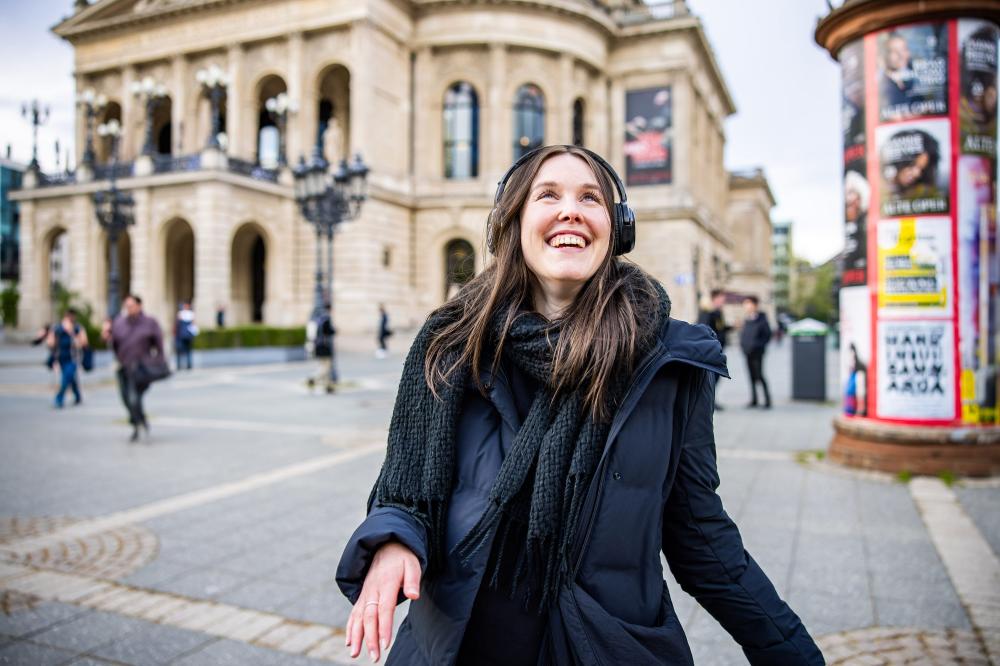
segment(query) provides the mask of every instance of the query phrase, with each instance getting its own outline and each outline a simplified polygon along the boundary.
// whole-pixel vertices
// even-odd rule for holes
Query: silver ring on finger
[[[365,604],[365,607],[372,606],[372,605],[376,606],[380,606],[380,603],[376,601],[370,601]]]

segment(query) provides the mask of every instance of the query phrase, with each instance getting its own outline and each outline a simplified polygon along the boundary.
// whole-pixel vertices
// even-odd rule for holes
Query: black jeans
[[[763,375],[763,365],[764,349],[744,353],[745,354],[750,376],[751,400],[750,404],[755,405],[758,403],[756,386],[758,382],[762,385],[764,397],[765,405],[771,406],[771,398],[766,380]]]
[[[122,400],[129,414],[129,422],[133,427],[137,427],[141,425],[146,426],[146,418],[142,404],[142,399],[145,389],[140,390],[134,381],[131,374],[124,368],[119,368],[117,372],[118,384]]]

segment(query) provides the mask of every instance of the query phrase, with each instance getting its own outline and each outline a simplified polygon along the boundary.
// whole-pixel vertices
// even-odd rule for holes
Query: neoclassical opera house
[[[21,327],[31,328],[50,320],[52,284],[57,279],[104,314],[109,266],[108,238],[94,213],[93,192],[107,188],[112,169],[119,189],[132,195],[134,222],[117,244],[123,291],[140,293],[152,313],[169,322],[179,302],[191,301],[200,320],[209,322],[221,304],[230,323],[302,324],[313,307],[318,238],[297,207],[290,167],[319,151],[331,164],[360,153],[370,168],[367,199],[359,217],[338,227],[334,241],[334,307],[338,328],[360,332],[375,328],[378,302],[385,303],[397,327],[415,323],[484,265],[484,225],[499,175],[522,153],[545,143],[577,143],[604,154],[626,179],[638,219],[638,249],[630,256],[667,285],[678,317],[693,318],[700,293],[739,280],[740,288],[770,299],[770,191],[761,173],[728,174],[723,167],[724,119],[735,109],[698,20],[680,0],[651,7],[635,0],[97,0],[77,0],[73,13],[53,29],[74,47],[78,103],[75,171],[64,174],[34,174],[14,197],[21,205]],[[122,128],[113,161],[113,137],[95,131],[116,119]]]

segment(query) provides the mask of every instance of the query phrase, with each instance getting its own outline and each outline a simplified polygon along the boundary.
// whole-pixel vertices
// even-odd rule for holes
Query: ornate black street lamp
[[[117,315],[121,301],[118,259],[118,245],[120,236],[134,221],[134,200],[129,192],[118,190],[116,183],[116,168],[118,157],[118,148],[121,126],[117,120],[113,119],[97,127],[98,135],[111,139],[111,164],[108,190],[97,190],[92,196],[96,215],[101,226],[106,231],[108,238],[108,264],[109,268],[107,302],[107,316],[113,318]]]
[[[132,94],[138,99],[144,102],[146,115],[145,124],[145,139],[142,154],[150,157],[154,152],[153,129],[154,115],[158,106],[165,101],[168,93],[166,88],[163,84],[155,82],[151,76],[147,76],[140,81],[133,81],[131,88]]]
[[[332,176],[328,174],[328,164],[317,146],[309,164],[302,156],[294,171],[295,187],[295,197],[304,218],[316,228],[316,279],[312,320],[318,323],[323,319],[324,312],[329,308],[328,314],[332,320],[333,282],[333,236],[337,226],[346,221],[354,219],[360,214],[362,204],[366,198],[368,168],[357,154],[351,163],[342,160],[337,170]],[[321,244],[325,234],[327,242],[327,270],[328,286],[326,304],[324,298]],[[336,382],[335,356],[331,339],[331,381]]]
[[[96,160],[93,137],[95,117],[101,113],[108,103],[107,97],[103,94],[98,94],[92,88],[88,88],[77,96],[77,104],[84,109],[86,121],[85,146],[83,157],[83,163],[92,169]]]
[[[221,131],[220,114],[220,108],[222,101],[226,98],[229,81],[228,75],[217,65],[213,64],[207,68],[198,70],[196,74],[196,80],[202,85],[204,93],[208,96],[211,106],[211,120],[210,133],[206,147],[221,150],[225,149],[220,140],[219,136]]]
[[[284,91],[274,97],[270,98],[265,101],[265,109],[268,113],[271,119],[277,126],[279,133],[279,143],[278,160],[279,166],[285,166],[287,163],[285,145],[287,120],[289,113],[296,113],[298,109],[297,105]]]
[[[28,167],[37,172],[39,169],[39,165],[37,157],[38,127],[46,123],[50,116],[50,110],[48,106],[41,106],[36,98],[30,103],[30,107],[27,103],[22,104],[22,116],[31,122],[33,134],[32,159]]]

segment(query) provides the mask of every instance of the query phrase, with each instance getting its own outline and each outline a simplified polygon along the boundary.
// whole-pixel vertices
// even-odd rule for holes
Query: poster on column
[[[959,158],[958,255],[959,305],[959,353],[961,365],[960,384],[963,422],[977,425],[1000,424],[1000,411],[997,404],[998,385],[997,336],[998,300],[1000,296],[1000,276],[998,272],[995,175],[991,161],[985,157],[963,156]]]
[[[879,357],[877,384],[878,417],[914,420],[951,420],[955,417],[953,324],[949,321],[878,321],[877,344]]]
[[[864,66],[864,41],[860,39],[845,45],[840,51],[839,58],[842,70],[842,127],[844,146],[844,160],[845,164],[864,158],[865,130],[865,114],[864,95],[865,89]]]
[[[840,375],[844,414],[850,416],[868,416],[868,375],[871,359],[871,323],[870,290],[866,285],[841,288],[839,295],[840,319]]]
[[[665,87],[628,91],[626,95],[626,117],[624,150],[626,165],[626,180],[628,185],[644,185],[667,184],[672,182],[672,149],[669,131],[672,125],[671,88]]]
[[[953,290],[951,253],[952,249],[950,219],[946,217],[922,217],[879,221],[877,229],[877,261],[878,305],[880,317],[918,316],[950,316]]]
[[[950,209],[950,170],[951,158],[949,124],[948,119],[934,119],[882,126],[876,129],[876,140],[879,154],[880,190],[880,209],[883,217],[897,217],[948,213]]]
[[[961,153],[996,157],[998,95],[998,41],[1000,30],[996,24],[978,19],[963,19],[958,22],[960,89],[959,110]]]
[[[867,224],[870,196],[865,156],[866,144],[864,104],[864,40],[857,40],[843,47],[839,56],[842,69],[842,127],[844,146],[844,191],[845,247],[842,266],[841,285],[846,286],[867,284]]]
[[[946,22],[935,22],[895,28],[880,33],[877,37],[877,62],[879,121],[885,122],[948,114],[948,108],[948,57],[948,34]]]

